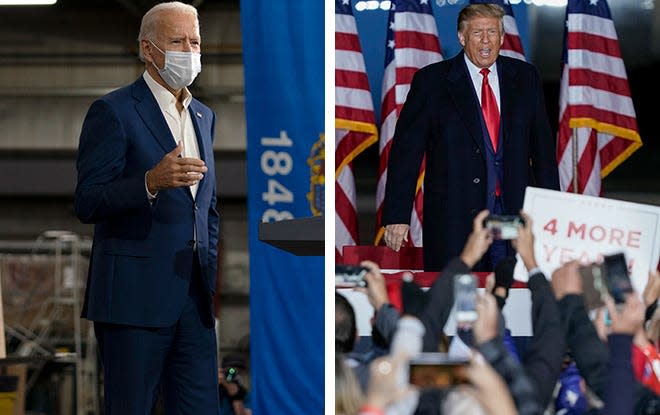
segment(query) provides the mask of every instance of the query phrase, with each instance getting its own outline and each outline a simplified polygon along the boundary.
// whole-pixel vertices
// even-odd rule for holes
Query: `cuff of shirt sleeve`
[[[528,275],[530,277],[537,274],[542,274],[542,270],[538,267],[536,267],[529,270]]]
[[[530,272],[528,278],[527,285],[530,290],[534,290],[544,286],[549,285],[549,283],[544,274],[539,270],[536,272]]]
[[[157,196],[158,192],[157,190],[155,193],[155,194],[150,193],[147,184],[147,175],[149,171],[146,171],[144,177],[145,190],[149,201],[153,203],[153,202]]]
[[[482,344],[477,346],[478,350],[482,355],[491,365],[495,362],[502,358],[503,354],[503,345],[500,339],[495,338],[488,341]]]

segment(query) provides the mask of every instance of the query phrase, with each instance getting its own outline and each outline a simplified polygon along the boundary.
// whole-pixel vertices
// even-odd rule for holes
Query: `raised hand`
[[[174,150],[166,154],[156,166],[147,172],[146,179],[148,191],[152,194],[156,194],[159,190],[190,186],[198,183],[203,177],[203,175],[208,169],[205,165],[204,161],[194,158],[185,158],[181,156],[184,148],[181,140]]]

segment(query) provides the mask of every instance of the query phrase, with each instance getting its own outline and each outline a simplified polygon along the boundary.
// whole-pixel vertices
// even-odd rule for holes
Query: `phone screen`
[[[604,270],[604,266],[597,264],[592,264],[588,265],[580,266],[579,271],[582,281],[584,302],[587,310],[593,310],[605,306],[604,299],[608,292],[608,283],[605,279]]]
[[[518,238],[518,229],[520,226],[524,226],[524,220],[518,215],[490,215],[484,219],[483,226],[490,231],[494,239],[509,240]]]
[[[470,274],[461,274],[455,276],[454,286],[455,302],[455,315],[458,328],[470,327],[473,322],[477,319],[476,305],[477,293],[477,282],[476,277]]]
[[[339,288],[362,287],[366,287],[366,282],[364,279],[364,275],[368,272],[367,268],[359,265],[341,264],[335,264],[335,286]]]
[[[611,296],[617,304],[625,303],[625,295],[632,292],[632,287],[628,272],[627,264],[625,255],[622,253],[604,256],[604,263],[606,267],[606,274],[608,279]]]
[[[467,366],[470,362],[453,360],[447,359],[446,354],[438,353],[430,353],[427,355],[438,355],[430,359],[426,358],[411,360],[409,368],[409,380],[410,384],[415,385],[421,388],[443,388],[452,385],[467,383]]]

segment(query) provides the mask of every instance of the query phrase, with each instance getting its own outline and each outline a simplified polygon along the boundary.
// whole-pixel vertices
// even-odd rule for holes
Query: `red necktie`
[[[481,103],[483,115],[491,141],[494,150],[497,151],[498,145],[499,127],[500,117],[499,112],[494,94],[488,82],[489,69],[484,68],[479,72],[482,74],[483,78],[481,93]]]
[[[497,152],[498,144],[500,117],[495,96],[488,82],[488,75],[490,71],[486,68],[482,68],[480,72],[482,74],[483,78],[481,93],[481,100],[482,112],[494,151]],[[501,192],[499,180],[496,184],[496,195],[499,196]]]

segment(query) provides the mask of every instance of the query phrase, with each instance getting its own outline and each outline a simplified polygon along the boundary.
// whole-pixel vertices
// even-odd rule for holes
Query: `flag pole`
[[[578,153],[577,136],[576,129],[574,128],[570,131],[572,131],[572,156],[573,178],[573,193],[578,193],[578,167],[577,169],[578,160],[577,151]]]

